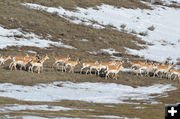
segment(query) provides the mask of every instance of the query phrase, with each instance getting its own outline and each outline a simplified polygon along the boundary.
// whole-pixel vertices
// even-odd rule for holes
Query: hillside
[[[166,76],[166,72],[162,72],[162,77],[155,76],[143,74],[142,76],[138,76],[131,67],[133,61],[149,62],[160,64],[168,61],[170,67],[172,62],[173,69],[179,71],[180,47],[180,25],[178,22],[180,19],[180,1],[164,0],[160,3],[151,4],[149,0],[56,0],[0,0],[0,63],[4,55],[12,58],[0,66],[0,118],[23,119],[40,118],[44,119],[75,118],[81,118],[124,119],[162,119],[164,116],[164,104],[172,104],[180,102],[179,98],[180,90],[178,80],[169,80]],[[96,70],[91,74],[80,73],[83,63],[98,61],[101,67],[102,62],[117,61],[123,61],[123,67],[118,74],[117,81],[112,77],[106,78],[106,71],[100,70],[100,76],[95,74]],[[21,70],[17,65],[17,70],[10,70],[9,66],[11,62],[14,62],[16,56],[24,57],[28,55],[32,57],[38,55],[41,59],[48,57],[44,63],[42,72],[40,74],[35,71],[34,73],[28,72],[28,68]],[[59,68],[53,66],[56,57],[70,57],[70,61],[76,61],[78,58],[80,62],[75,69],[75,73],[64,72]],[[30,64],[34,60],[28,60]],[[167,75],[172,72],[169,69]]]

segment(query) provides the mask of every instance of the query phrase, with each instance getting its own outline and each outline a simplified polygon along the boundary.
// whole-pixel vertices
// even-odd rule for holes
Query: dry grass
[[[69,54],[75,57],[79,57],[84,59],[85,60],[90,59],[90,57],[95,60],[100,58],[103,60],[108,58],[110,57],[106,55],[96,56],[91,55],[86,51],[95,51],[99,50],[103,48],[113,48],[118,51],[120,51],[126,55],[124,48],[125,47],[131,48],[134,49],[141,49],[141,47],[136,45],[133,41],[144,44],[145,42],[140,40],[136,36],[128,34],[123,32],[119,32],[114,30],[104,29],[101,30],[86,26],[73,24],[64,19],[60,17],[46,12],[38,11],[26,8],[22,6],[17,2],[10,2],[10,0],[6,0],[8,1],[0,1],[0,24],[1,24],[8,28],[21,28],[25,31],[33,32],[44,37],[46,40],[49,33],[52,36],[51,40],[56,41],[60,40],[58,39],[63,39],[62,41],[66,44],[71,45],[79,49],[73,50],[62,48],[55,47],[49,48],[45,51],[41,49],[35,48],[26,47],[22,48],[18,48],[20,50],[32,49],[38,52],[50,53],[49,55],[55,56],[56,55],[67,56],[67,54]],[[80,42],[78,41],[82,39],[86,39],[90,41],[87,42]],[[12,50],[16,50],[18,49],[15,47],[8,48]],[[14,55],[12,51],[9,51],[6,53],[11,52],[10,55]]]
[[[105,4],[112,5],[118,7],[122,7],[136,9],[136,8],[147,9],[151,9],[150,7],[136,0],[37,0],[39,1],[35,0],[14,0],[12,1],[25,2],[35,3],[39,4],[52,7],[53,5],[53,7],[57,7],[61,6],[66,9],[74,10],[76,6],[85,8],[90,7],[94,7],[98,5]]]
[[[48,83],[56,81],[88,82],[108,82],[121,84],[130,85],[134,87],[141,86],[145,86],[159,83],[166,84],[172,84],[178,87],[179,82],[173,82],[166,80],[162,80],[155,78],[140,77],[132,74],[124,73],[120,73],[118,80],[106,80],[102,77],[100,77],[93,75],[85,75],[79,74],[80,66],[76,69],[76,73],[73,74],[69,73],[56,72],[51,68],[54,61],[53,56],[67,56],[69,53],[73,60],[76,60],[78,58],[82,59],[82,62],[87,61],[94,61],[98,60],[103,61],[109,61],[110,56],[106,54],[92,55],[86,51],[95,51],[99,50],[103,48],[113,48],[121,53],[116,55],[128,58],[139,58],[139,57],[126,54],[124,48],[125,47],[136,49],[142,49],[138,45],[137,47],[135,43],[141,44],[145,43],[133,35],[122,32],[120,32],[110,29],[108,25],[107,28],[102,30],[82,25],[73,24],[58,16],[54,14],[50,14],[46,12],[38,11],[30,9],[24,7],[19,4],[21,2],[29,2],[36,3],[49,6],[61,6],[67,9],[73,10],[76,6],[83,7],[92,7],[99,5],[103,3],[117,6],[118,7],[136,8],[151,9],[143,4],[134,0],[64,0],[0,0],[0,24],[8,28],[21,28],[25,31],[29,32],[33,32],[38,35],[43,36],[45,40],[48,34],[52,35],[51,40],[58,41],[58,39],[63,39],[64,44],[68,44],[78,48],[77,50],[55,47],[51,47],[47,49],[41,49],[33,47],[10,47],[7,49],[0,50],[0,54],[13,56],[18,55],[24,56],[27,50],[32,50],[37,52],[43,55],[47,53],[51,58],[45,64],[45,71],[41,74],[31,73],[24,71],[10,71],[7,67],[10,62],[8,62],[4,65],[0,67],[0,75],[1,73],[0,83],[10,83],[22,85],[34,85],[40,83]],[[138,105],[112,104],[97,104],[78,101],[43,102],[21,101],[13,99],[0,97],[0,104],[26,104],[35,105],[39,104],[58,105],[75,108],[82,109],[94,109],[94,111],[84,110],[61,111],[56,112],[52,111],[42,111],[38,110],[30,111],[31,110],[18,111],[7,113],[1,113],[0,115],[12,115],[16,116],[21,115],[34,115],[46,117],[51,116],[79,117],[88,118],[92,117],[94,115],[112,115],[130,117],[137,117],[143,119],[162,119],[164,115],[164,110],[163,108],[165,103],[175,103],[179,101],[180,93],[180,89],[169,93],[170,96],[158,99],[160,101],[164,104],[153,105],[147,104],[140,104],[140,106],[148,107],[143,110],[133,108]],[[87,42],[80,42],[81,39],[87,39]],[[104,105],[112,105],[115,107],[107,107]]]

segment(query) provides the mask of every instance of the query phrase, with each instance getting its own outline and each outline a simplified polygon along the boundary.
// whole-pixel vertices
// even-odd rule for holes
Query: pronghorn
[[[122,65],[118,64],[119,65],[108,66],[108,69],[104,72],[106,72],[106,74],[105,78],[107,79],[108,78],[110,73],[114,74],[112,76],[114,75],[114,77],[117,81],[117,75],[119,72],[123,67]]]
[[[170,71],[170,75],[168,77],[171,81],[172,76],[175,75],[174,78],[175,81],[176,77],[180,82],[180,71],[179,70],[175,70],[171,69]]]
[[[62,73],[63,71],[65,67],[64,68],[65,62],[66,62],[70,60],[70,59],[69,55],[68,57],[54,57],[55,61],[56,62],[52,65],[55,66],[56,65],[58,69],[60,62],[62,65]]]
[[[143,71],[145,74],[145,76],[149,76],[149,74],[150,72],[155,70],[156,69],[156,65],[151,63],[147,63],[139,65],[139,69],[138,67],[137,71],[135,71],[137,75],[140,74],[140,76],[144,76],[142,74]]]
[[[42,69],[43,71],[43,63],[48,59],[50,58],[46,55],[45,57],[39,60],[31,60],[30,62],[31,66],[30,66],[28,71],[31,71],[33,74],[33,70],[35,66],[38,72],[39,74]]]
[[[10,70],[12,70],[14,66],[15,71],[17,69],[16,66],[19,65],[20,65],[20,70],[22,70],[23,66],[25,70],[27,68],[25,67],[27,63],[28,64],[31,60],[29,59],[24,59],[21,58],[17,59],[11,63],[10,68],[9,66]]]
[[[38,58],[35,56],[29,56],[27,53],[25,57],[23,58],[25,59],[36,60]]]
[[[99,70],[100,71],[103,69],[107,70],[109,66],[120,65],[121,65],[125,62],[123,61],[109,61],[111,62],[106,62],[102,63],[102,61],[99,66],[98,68],[97,66],[97,70],[99,74]]]
[[[15,56],[13,57],[12,58],[13,61],[10,63],[9,68],[12,69],[12,66],[16,60],[22,60],[26,59],[24,58],[28,56],[26,53],[26,56]],[[16,69],[16,68],[15,67],[15,69]]]
[[[70,72],[74,73],[74,69],[80,62],[80,60],[78,58],[77,61],[69,61],[69,60],[65,62],[65,72],[68,66],[70,66],[70,68],[69,72]]]
[[[133,66],[131,66],[132,70],[134,67],[139,68],[143,65],[147,63],[144,62],[138,61],[134,61],[129,63]]]
[[[9,56],[1,56],[0,59],[0,65],[4,64],[7,60],[11,59],[11,57]]]
[[[14,67],[16,71],[16,66],[19,65],[20,65],[20,69],[21,71],[23,66],[26,70],[26,68],[25,66],[26,66],[27,63],[28,65],[29,61],[34,60],[36,60],[36,57],[34,56],[29,56],[27,53],[26,56],[14,56],[13,58],[13,62],[10,63],[9,67],[12,71],[13,67]]]
[[[167,77],[167,74],[175,65],[157,65],[155,69],[157,70],[155,72],[154,75],[155,78],[155,75],[159,76],[158,73],[162,73],[161,76],[162,79],[163,73],[165,73]]]
[[[99,62],[97,61],[95,62],[86,62],[82,64],[82,67],[80,73],[82,73],[83,69],[88,68],[87,72],[86,70],[86,75],[88,72],[90,67],[94,65],[99,65]],[[91,72],[90,73],[91,75]]]

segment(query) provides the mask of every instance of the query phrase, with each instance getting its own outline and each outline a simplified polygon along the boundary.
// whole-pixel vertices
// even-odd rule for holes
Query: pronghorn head
[[[77,61],[78,65],[79,64],[81,63],[81,59],[78,58]]]
[[[99,64],[98,60],[97,62],[96,60],[95,64]]]
[[[70,55],[69,56],[68,54],[67,59],[70,60]]]
[[[45,58],[48,59],[49,59],[48,55],[46,54]]]
[[[25,52],[27,58],[28,57],[30,56],[26,53]]]
[[[48,56],[46,53],[46,56],[42,59],[46,60],[50,58]]]
[[[8,56],[7,59],[11,59],[11,56]]]

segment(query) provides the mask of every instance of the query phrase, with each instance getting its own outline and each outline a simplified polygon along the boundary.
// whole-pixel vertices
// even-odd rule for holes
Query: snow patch
[[[53,82],[55,83],[47,84],[41,84],[33,86],[25,86],[17,85],[9,83],[1,83],[0,85],[0,89],[1,91],[0,96],[18,99],[20,100],[31,101],[49,101],[70,100],[77,100],[90,102],[99,103],[132,103],[130,102],[126,102],[123,100],[143,100],[147,102],[156,102],[154,98],[159,97],[167,96],[166,90],[167,91],[175,90],[176,88],[168,84],[167,85],[157,84],[150,86],[139,87],[135,88],[130,86],[112,83],[88,83],[90,82],[83,83],[61,82]],[[152,94],[156,94],[157,95],[152,95]]]
[[[21,105],[15,104],[13,105],[0,105],[0,112],[9,112],[14,111],[29,110],[38,110],[53,111],[60,111],[65,110],[63,111],[72,110],[74,109],[62,107],[60,106],[56,106],[42,105]]]
[[[75,49],[74,47],[67,45],[66,45],[61,42],[54,42],[47,39],[48,40],[44,40],[42,37],[35,35],[37,34],[32,33],[28,33],[23,31],[20,30],[22,29],[9,29],[3,28],[1,25],[0,28],[0,49],[2,49],[12,46],[29,46],[42,48],[51,47],[52,45],[54,46],[63,47],[71,49]]]
[[[44,10],[51,13],[56,12],[57,12],[59,16],[65,17],[67,19],[73,22],[79,24],[84,22],[81,21],[85,21],[85,25],[93,24],[89,21],[95,21],[95,24],[111,25],[115,27],[117,30],[124,30],[130,33],[132,33],[132,31],[136,31],[138,33],[134,35],[136,35],[146,41],[153,45],[149,46],[146,49],[140,50],[127,49],[130,54],[139,55],[151,60],[161,61],[165,61],[167,58],[171,57],[174,62],[178,57],[179,59],[179,55],[176,51],[180,51],[180,23],[179,25],[180,17],[180,9],[171,8],[159,5],[151,5],[152,9],[154,10],[136,9],[118,8],[113,6],[107,5],[105,5],[97,6],[97,9],[89,8],[88,9],[82,8],[77,7],[77,11],[72,11],[66,10],[61,7],[57,8],[49,7],[44,6],[35,4],[26,3],[22,5],[26,5],[27,7],[39,10]],[[121,27],[121,25],[125,25],[127,26],[123,29]],[[153,26],[155,28],[150,30],[148,29]],[[72,19],[68,19],[70,17],[76,18],[74,20]],[[98,28],[104,28],[102,27],[95,27]],[[147,33],[146,35],[143,33]]]

